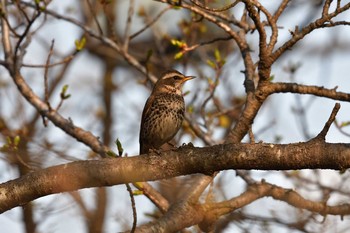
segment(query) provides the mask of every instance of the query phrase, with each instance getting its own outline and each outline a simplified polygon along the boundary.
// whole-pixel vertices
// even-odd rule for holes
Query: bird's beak
[[[185,76],[183,79],[182,83],[183,81],[183,83],[189,80],[196,78],[196,76]]]

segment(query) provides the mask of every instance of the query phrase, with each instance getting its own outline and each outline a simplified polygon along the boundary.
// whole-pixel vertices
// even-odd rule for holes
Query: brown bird
[[[194,76],[186,76],[175,70],[171,70],[164,73],[162,77],[157,81],[144,107],[142,115],[139,139],[140,147],[140,154],[148,153],[150,149],[159,149],[164,144],[172,139],[181,127],[184,116],[185,108],[184,99],[182,95],[182,85],[187,81],[194,78]]]

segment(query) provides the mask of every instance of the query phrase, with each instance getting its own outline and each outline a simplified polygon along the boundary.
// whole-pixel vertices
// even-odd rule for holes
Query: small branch
[[[130,34],[131,25],[134,11],[134,0],[130,0],[129,2],[129,6],[127,20],[124,33],[124,39],[123,50],[126,51],[128,50],[129,44],[131,37],[129,36]]]
[[[5,54],[5,60],[8,65],[13,63],[12,50],[11,42],[10,37],[10,26],[7,19],[6,0],[2,0],[1,3],[2,7],[3,15],[1,18],[2,37],[2,41]]]
[[[45,67],[44,76],[44,87],[45,97],[45,101],[49,108],[50,110],[51,108],[51,107],[49,103],[49,95],[48,78],[48,73],[50,61],[50,59],[53,53],[54,41],[55,40],[52,40],[49,53],[47,58]]]
[[[335,100],[342,101],[350,102],[350,95],[349,93],[341,92],[336,91],[336,88],[330,89],[318,86],[311,86],[294,83],[284,83],[280,82],[276,83],[271,83],[260,88],[263,95],[269,95],[279,93],[289,93],[308,94],[331,99]]]
[[[163,213],[167,212],[169,208],[170,205],[168,201],[163,197],[161,193],[160,193],[149,184],[146,182],[136,182],[132,184],[138,189],[141,190],[146,197],[154,204],[156,205],[159,210]]]
[[[75,52],[71,55],[69,55],[61,60],[61,61],[53,63],[47,64],[30,64],[22,63],[23,68],[24,67],[33,68],[51,68],[56,66],[65,64],[71,61],[75,56],[75,55],[79,52],[75,50]]]
[[[22,96],[26,98],[29,103],[43,116],[47,118],[57,126],[77,140],[83,143],[89,147],[95,152],[99,154],[103,157],[106,157],[106,152],[111,151],[108,147],[102,144],[98,137],[94,136],[92,133],[74,125],[70,119],[65,118],[56,111],[50,109],[48,105],[37,96],[26,82],[19,72],[15,73],[11,73],[13,79],[15,83],[20,91]]]
[[[327,17],[330,6],[333,0],[326,0],[326,2],[324,4],[322,12],[322,17]]]
[[[321,140],[325,141],[325,139],[330,127],[335,120],[337,114],[340,108],[340,104],[338,103],[336,103],[328,120],[325,124],[323,129],[322,130],[313,140]]]
[[[133,221],[132,230],[131,228],[130,233],[134,233],[137,225],[137,215],[135,201],[134,195],[130,186],[127,182],[126,184],[126,187],[128,192],[130,196],[131,201],[131,205],[133,214]]]
[[[292,48],[296,43],[302,39],[308,34],[317,29],[327,27],[342,25],[346,24],[346,22],[339,24],[337,22],[330,24],[331,19],[334,18],[350,8],[350,3],[348,3],[342,7],[337,7],[335,11],[322,16],[322,17],[312,22],[303,28],[299,30],[297,30],[292,34],[292,38],[286,42],[272,53],[270,57],[270,62],[272,63],[278,59],[285,51]]]
[[[84,32],[97,39],[108,46],[113,49],[117,52],[122,55],[127,62],[136,69],[148,77],[155,83],[158,80],[155,76],[150,73],[148,73],[146,68],[133,56],[128,53],[121,48],[120,45],[108,37],[96,34],[94,30],[84,24],[73,18],[58,14],[58,13],[52,10],[45,8],[44,12],[49,15],[53,17],[58,19],[62,19],[75,25],[83,30]],[[35,5],[25,2],[21,3],[29,7],[35,8]]]
[[[97,18],[96,13],[94,8],[90,2],[90,0],[86,0],[88,6],[91,13],[93,19],[97,27],[100,34],[101,35],[103,35],[103,31],[101,26]]]
[[[16,61],[18,55],[18,51],[20,50],[22,42],[23,42],[27,35],[28,35],[31,28],[36,20],[37,19],[38,19],[41,14],[41,13],[38,9],[36,13],[36,14],[30,19],[27,26],[26,26],[24,31],[20,36],[15,47],[14,55],[15,57],[15,65],[17,65],[16,63],[20,61]],[[18,69],[21,67],[17,67]],[[22,62],[22,59],[21,60]]]
[[[291,0],[283,0],[273,16],[273,19],[276,23],[278,19],[282,13],[283,13],[287,6],[290,1]]]
[[[214,203],[204,204],[204,208],[214,212],[220,216],[231,212],[249,204],[255,201],[264,197],[272,197],[273,199],[282,201],[287,203],[297,208],[304,209],[324,215],[346,215],[350,214],[350,204],[343,204],[332,206],[327,205],[322,201],[319,202],[307,200],[294,190],[288,189],[283,188],[263,181],[263,182],[250,185],[245,192],[238,196],[229,200],[218,203]]]
[[[194,5],[201,8],[202,9],[212,12],[219,12],[226,11],[236,6],[239,2],[238,0],[235,0],[233,3],[229,4],[228,5],[221,8],[210,8],[203,5],[195,0],[190,0]]]
[[[206,106],[210,100],[212,100],[214,96],[216,90],[219,83],[220,74],[221,72],[221,68],[218,68],[216,71],[215,80],[212,85],[209,81],[209,93],[208,97],[204,100],[202,105],[201,106],[200,111],[202,118],[203,119],[205,128],[208,128],[207,120],[205,110]]]
[[[180,50],[184,53],[186,53],[193,50],[198,48],[198,47],[212,44],[219,41],[225,41],[230,40],[233,38],[230,36],[226,37],[224,37],[220,38],[222,37],[217,38],[207,41],[201,42],[197,44],[193,45],[189,47],[185,47]]]
[[[342,122],[340,125],[340,122],[339,124],[335,118],[334,124],[335,122],[335,125],[340,132],[341,133],[346,136],[349,137],[350,137],[350,134],[344,131],[343,128],[344,127]]]
[[[136,37],[147,29],[151,27],[154,23],[158,21],[161,16],[167,11],[173,8],[171,7],[173,6],[168,6],[168,7],[163,9],[156,17],[146,24],[143,28],[131,35],[130,36],[130,40],[131,40]]]
[[[203,132],[203,131],[198,124],[199,123],[193,123],[193,122],[186,113],[185,117],[185,121],[189,124],[189,126],[196,136],[202,140],[206,145],[212,145],[217,144],[207,133]]]
[[[256,183],[256,181],[249,175],[249,171],[243,170],[236,170],[236,172],[237,176],[241,177],[247,184],[251,185]]]

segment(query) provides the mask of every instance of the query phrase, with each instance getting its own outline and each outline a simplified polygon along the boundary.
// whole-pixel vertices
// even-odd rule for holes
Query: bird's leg
[[[160,156],[162,151],[164,150],[159,149],[155,149],[151,148],[153,149],[149,149],[149,153],[152,154],[156,154],[154,155]]]
[[[176,145],[170,142],[167,142],[168,147],[170,147],[169,150],[175,150],[179,147],[176,147]]]

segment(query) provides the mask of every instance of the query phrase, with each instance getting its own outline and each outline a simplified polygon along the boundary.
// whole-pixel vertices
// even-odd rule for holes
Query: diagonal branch
[[[337,114],[340,108],[340,104],[338,103],[336,103],[329,118],[325,124],[324,127],[320,133],[316,136],[315,140],[321,140],[325,141],[325,139],[330,127],[335,120]]]
[[[17,86],[23,97],[25,97],[30,104],[36,108],[39,113],[43,116],[47,117],[54,124],[65,132],[73,137],[77,140],[83,143],[89,147],[95,152],[99,154],[103,157],[105,157],[107,152],[111,150],[107,146],[103,145],[101,141],[95,136],[90,132],[83,129],[77,126],[75,126],[71,120],[65,118],[56,111],[50,108],[47,103],[46,103],[39,98],[27,84],[24,79],[18,71],[11,71],[16,73],[11,73],[14,81]]]

